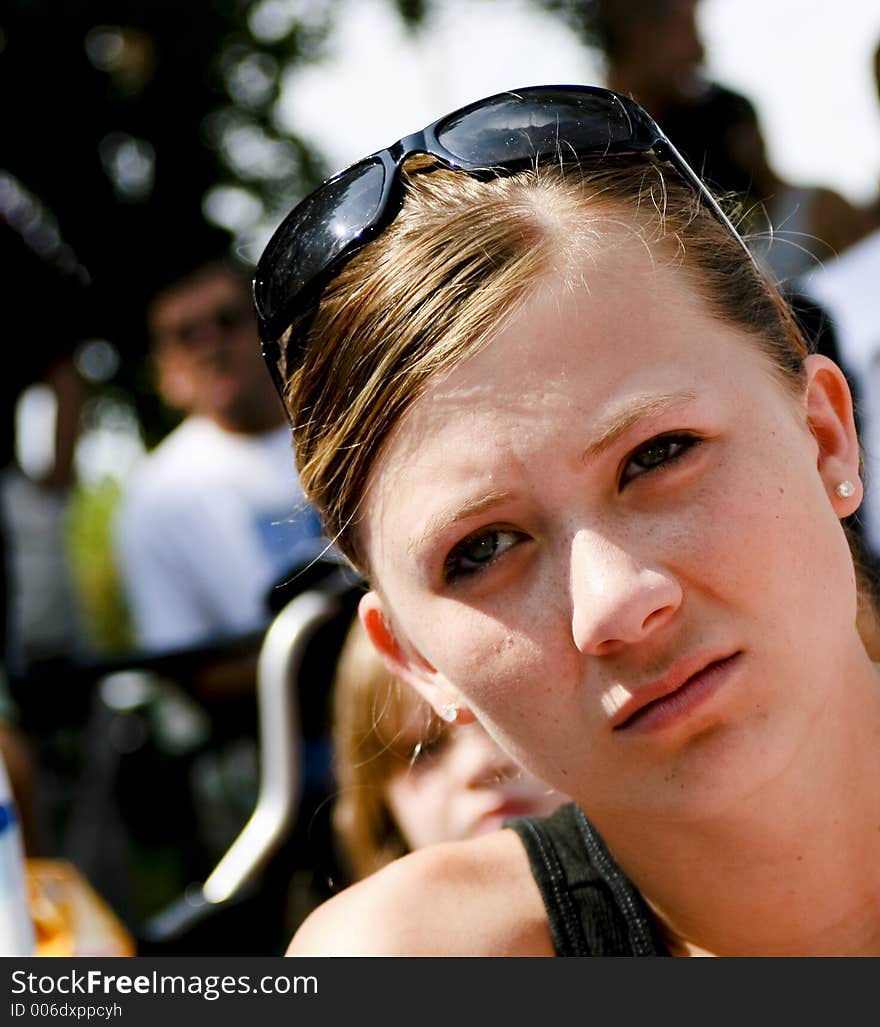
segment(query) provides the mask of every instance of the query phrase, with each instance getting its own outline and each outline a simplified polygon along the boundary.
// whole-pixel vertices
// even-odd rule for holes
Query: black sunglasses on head
[[[280,393],[301,352],[301,337],[283,352],[279,339],[295,319],[317,301],[324,288],[347,261],[392,223],[401,208],[400,168],[409,157],[423,153],[434,157],[442,166],[485,179],[511,174],[535,164],[574,162],[581,157],[645,153],[672,166],[748,252],[747,247],[711,193],[648,114],[630,98],[604,88],[578,85],[533,86],[488,97],[441,117],[425,128],[355,163],[318,187],[291,211],[273,234],[257,265],[253,286],[264,359]]]

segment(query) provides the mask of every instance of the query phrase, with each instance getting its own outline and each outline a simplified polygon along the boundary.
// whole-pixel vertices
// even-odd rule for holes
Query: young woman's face
[[[467,839],[501,827],[505,819],[526,815],[541,816],[550,814],[565,798],[517,766],[496,744],[476,722],[444,729],[436,738],[414,745],[412,758],[388,778],[385,788],[385,799],[401,833],[412,850],[440,842]]]
[[[485,349],[429,388],[409,412],[375,468],[367,498],[364,537],[378,590],[361,606],[364,622],[401,671],[437,706],[462,700],[515,759],[583,804],[598,823],[618,815],[690,816],[737,802],[783,767],[808,740],[818,741],[839,694],[828,682],[841,682],[856,651],[854,572],[838,517],[851,512],[833,492],[841,478],[857,480],[857,450],[836,368],[821,357],[808,358],[812,383],[802,399],[785,390],[746,333],[716,320],[681,272],[655,261],[644,245],[630,238],[584,270],[584,284],[568,290],[546,282]],[[382,644],[380,625],[390,624],[396,643]]]

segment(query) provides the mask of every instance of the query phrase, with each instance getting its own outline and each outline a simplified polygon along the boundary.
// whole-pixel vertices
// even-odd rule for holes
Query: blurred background
[[[217,232],[246,263],[252,263],[285,211],[323,177],[461,103],[501,89],[542,82],[606,82],[606,60],[583,13],[591,3],[560,0],[192,0],[184,15],[172,1],[8,0],[0,29],[0,61],[5,107],[0,201],[10,221],[24,224],[33,250],[76,268],[91,284],[79,369],[95,388],[84,412],[87,428],[78,444],[77,465],[85,485],[123,474],[141,449],[168,429],[144,370],[143,306],[158,278],[202,251]],[[880,180],[880,104],[872,60],[880,34],[880,7],[871,0],[844,0],[830,7],[819,0],[803,0],[794,12],[788,0],[702,0],[696,11],[708,77],[744,94],[757,109],[771,166],[787,181],[826,185],[858,205],[874,200]],[[27,466],[45,461],[50,429],[45,397],[31,396],[27,428],[19,442]]]
[[[542,83],[636,84],[632,89],[678,143],[662,112],[669,99],[639,72],[659,59],[669,80],[682,75],[682,95],[708,81],[748,101],[755,164],[729,183],[701,156],[687,155],[716,176],[723,191],[742,193],[752,213],[785,188],[830,193],[854,227],[835,244],[835,254],[868,235],[880,224],[880,104],[876,67],[880,30],[877,0],[709,0],[661,4],[656,0],[192,0],[6,0],[0,20],[0,83],[4,107],[0,185],[6,291],[3,356],[10,459],[30,482],[43,485],[59,463],[58,445],[70,447],[67,472],[26,509],[34,550],[15,556],[34,592],[45,579],[54,595],[28,595],[30,636],[17,638],[21,620],[8,627],[6,670],[19,725],[34,744],[42,791],[34,836],[48,855],[77,855],[136,935],[139,924],[185,888],[191,868],[176,863],[173,832],[137,831],[134,818],[114,827],[133,886],[125,893],[115,887],[113,862],[89,859],[70,823],[111,788],[85,749],[115,743],[120,753],[136,753],[144,735],[88,735],[90,690],[103,672],[122,665],[137,649],[111,542],[114,515],[131,473],[182,417],[157,396],[144,311],[159,286],[221,250],[249,271],[272,231],[294,203],[329,174],[470,100],[501,90]],[[651,28],[640,59],[617,66],[625,27],[670,6],[679,9],[679,25],[666,36]],[[129,781],[167,768],[159,761],[127,764]],[[73,380],[54,380],[55,358],[68,360]],[[142,799],[140,786],[113,801],[129,809]],[[798,204],[776,220],[794,219]]]

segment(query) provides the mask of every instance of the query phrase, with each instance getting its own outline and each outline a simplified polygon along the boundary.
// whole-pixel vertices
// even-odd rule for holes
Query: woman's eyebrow
[[[616,440],[638,421],[646,417],[658,416],[675,406],[696,400],[696,393],[689,390],[665,394],[646,394],[627,401],[625,408],[613,414],[598,426],[596,437],[585,449],[582,459],[585,463],[594,460],[613,444]]]
[[[508,490],[495,490],[458,504],[440,510],[430,518],[421,532],[410,540],[407,548],[410,556],[426,542],[444,533],[455,523],[480,514],[493,507],[511,499],[512,493]]]
[[[585,463],[596,458],[635,423],[644,417],[660,415],[673,407],[696,399],[696,393],[688,391],[664,394],[650,394],[628,399],[624,409],[612,415],[599,425],[596,437],[585,450],[582,459]],[[512,493],[508,490],[495,490],[456,505],[451,505],[433,514],[419,534],[411,538],[407,546],[408,555],[412,555],[433,538],[440,536],[456,523],[478,515],[511,499]]]

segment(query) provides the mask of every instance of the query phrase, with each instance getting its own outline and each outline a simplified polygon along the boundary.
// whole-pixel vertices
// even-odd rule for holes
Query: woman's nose
[[[624,646],[641,641],[668,621],[680,607],[682,599],[681,585],[673,575],[658,565],[645,563],[625,548],[595,533],[579,532],[572,542],[571,567],[572,632],[577,649],[586,654],[607,655]]]

